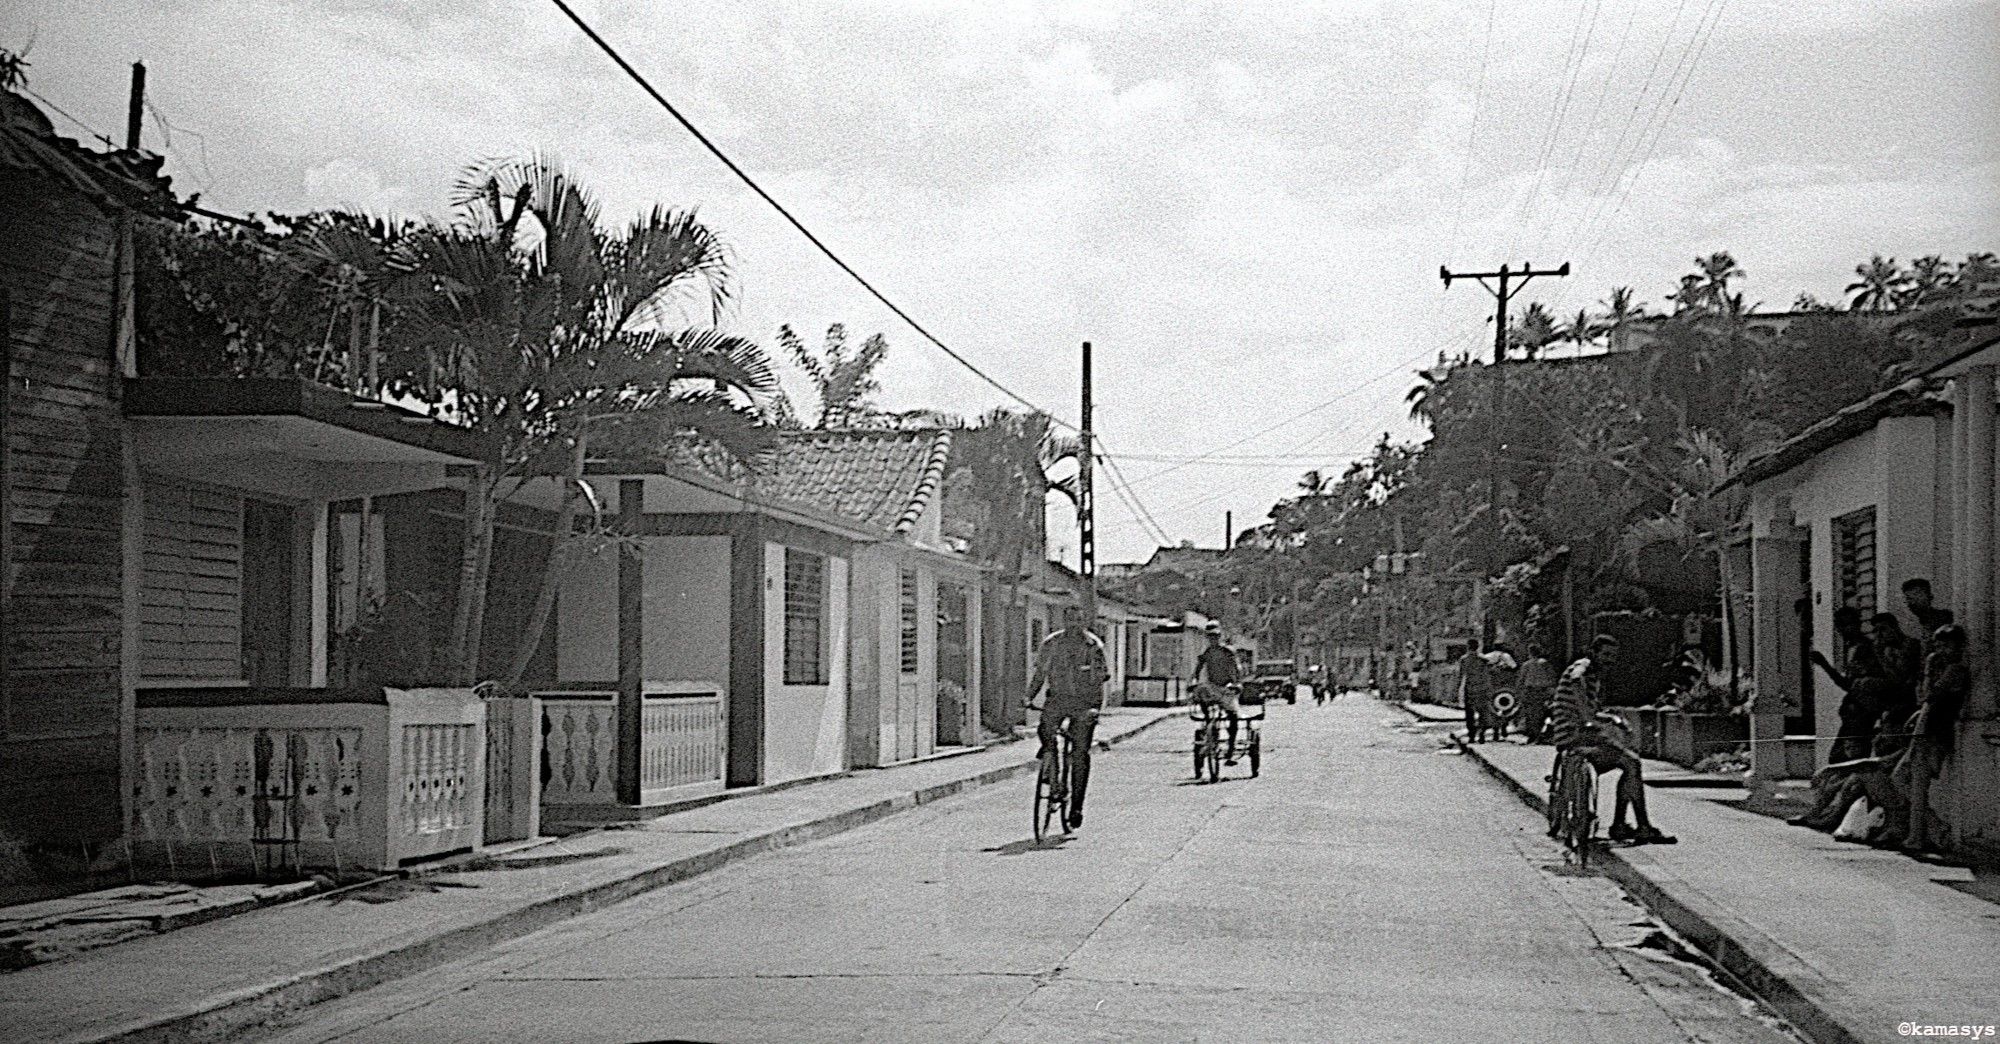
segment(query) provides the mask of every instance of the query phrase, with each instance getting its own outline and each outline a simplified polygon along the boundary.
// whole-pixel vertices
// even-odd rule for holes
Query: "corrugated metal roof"
[[[939,430],[817,430],[784,433],[772,458],[760,466],[753,482],[759,491],[778,498],[817,507],[838,516],[900,534],[911,531],[941,487],[950,447],[950,433]]]

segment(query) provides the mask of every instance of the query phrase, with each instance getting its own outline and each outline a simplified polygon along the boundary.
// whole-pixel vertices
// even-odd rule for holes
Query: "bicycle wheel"
[[[1261,764],[1261,733],[1253,733],[1250,739],[1248,755],[1252,779],[1260,775]]]
[[[1197,728],[1195,732],[1193,748],[1193,769],[1194,777],[1198,782],[1203,774],[1206,761],[1207,746],[1210,741],[1210,730],[1204,725]]]
[[[1058,795],[1063,792],[1058,789],[1060,771],[1057,752],[1045,750],[1040,756],[1035,787],[1033,813],[1033,831],[1035,839],[1038,843],[1045,840],[1054,817],[1061,815]]]
[[[1564,784],[1569,758],[1558,755],[1552,767],[1545,807],[1549,839],[1566,840],[1566,807],[1568,796]]]
[[[1220,782],[1222,765],[1222,741],[1219,727],[1212,725],[1206,748],[1206,765],[1209,782]]]
[[[1596,774],[1587,763],[1572,764],[1566,775],[1565,841],[1580,869],[1588,865],[1590,847],[1595,829],[1596,807]]]

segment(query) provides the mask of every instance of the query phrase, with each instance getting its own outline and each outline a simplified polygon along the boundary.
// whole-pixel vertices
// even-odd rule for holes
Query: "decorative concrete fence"
[[[484,822],[486,707],[469,689],[366,689],[229,688],[143,689],[138,696],[132,832],[135,862],[187,873],[234,867],[388,869],[480,846]]]
[[[724,694],[711,688],[692,691],[693,683],[650,683],[643,697],[640,742],[640,806],[655,805],[722,790],[724,779],[726,724]],[[536,693],[541,703],[542,802],[549,806],[618,806],[615,776],[617,760],[616,693],[605,687],[580,687]]]
[[[539,835],[541,790],[540,769],[541,702],[533,697],[492,699],[487,702],[486,755],[486,799],[483,843],[530,839]]]

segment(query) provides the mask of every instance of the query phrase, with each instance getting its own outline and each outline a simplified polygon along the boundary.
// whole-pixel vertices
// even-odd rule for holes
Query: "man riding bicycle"
[[[1565,670],[1555,687],[1548,733],[1557,751],[1558,764],[1567,753],[1579,754],[1599,773],[1620,770],[1610,839],[1639,844],[1674,844],[1677,839],[1658,830],[1648,818],[1641,760],[1610,727],[1621,723],[1597,709],[1604,670],[1616,661],[1620,643],[1606,634],[1592,639],[1591,656],[1578,659]],[[1626,825],[1628,807],[1635,825]]]
[[[1235,765],[1240,712],[1234,688],[1240,678],[1239,666],[1234,651],[1224,644],[1220,624],[1211,620],[1203,627],[1209,643],[1197,659],[1193,676],[1193,693],[1198,704],[1224,712],[1228,719],[1226,764]]]
[[[1043,756],[1056,747],[1057,737],[1066,730],[1073,750],[1070,778],[1070,805],[1065,828],[1073,831],[1082,825],[1094,734],[1103,700],[1103,686],[1109,675],[1103,642],[1086,628],[1082,610],[1072,606],[1064,610],[1064,627],[1045,638],[1038,652],[1036,669],[1026,694],[1030,703],[1046,686],[1047,696],[1043,706],[1038,731]]]

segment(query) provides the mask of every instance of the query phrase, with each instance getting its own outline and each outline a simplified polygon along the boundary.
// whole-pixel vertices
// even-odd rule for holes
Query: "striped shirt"
[[[1600,682],[1588,658],[1580,658],[1568,667],[1557,682],[1550,708],[1549,735],[1554,745],[1559,749],[1595,743],[1599,737],[1595,717],[1597,710],[1597,692]]]

